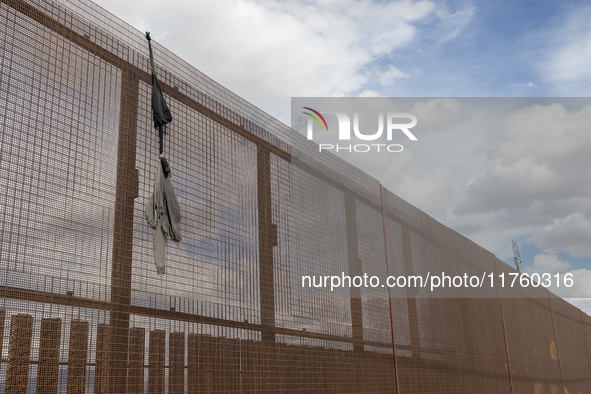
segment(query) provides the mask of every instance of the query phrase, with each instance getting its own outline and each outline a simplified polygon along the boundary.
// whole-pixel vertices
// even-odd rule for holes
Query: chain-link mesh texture
[[[591,393],[591,317],[543,290],[523,299],[494,296],[484,299],[426,299],[410,290],[403,298],[351,288],[347,298],[323,298],[323,291],[304,292],[291,281],[310,271],[356,275],[361,268],[382,275],[409,275],[421,269],[423,260],[438,258],[466,270],[511,271],[494,256],[381,187],[378,181],[331,155],[318,155],[302,136],[214,82],[154,42],[156,67],[165,98],[174,118],[165,141],[165,154],[173,170],[172,180],[182,211],[182,242],[168,242],[165,275],[157,275],[152,253],[153,231],[144,218],[144,207],[152,191],[158,163],[158,136],[152,125],[147,43],[143,35],[89,1],[0,0],[0,389],[7,393],[507,393]]]

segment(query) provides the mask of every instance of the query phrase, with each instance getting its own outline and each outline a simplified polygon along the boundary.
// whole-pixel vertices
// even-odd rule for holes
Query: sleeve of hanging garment
[[[158,225],[155,232],[154,237],[154,244],[153,248],[154,254],[154,259],[158,274],[165,274],[165,254],[167,243],[167,239],[161,225]]]
[[[154,194],[152,194],[152,195],[149,199],[147,204],[145,208],[145,216],[148,222],[152,228],[155,228],[157,224],[157,219],[155,210],[154,199]]]
[[[170,234],[171,238],[177,241],[181,241],[182,238],[180,230],[180,222],[181,218],[180,207],[173,188],[169,177],[164,179],[163,178],[164,191],[166,198],[166,202],[168,210],[168,215],[170,222],[171,229]]]
[[[160,167],[160,162],[158,167],[157,174],[154,186],[153,193],[149,199],[147,204],[145,208],[145,216],[147,220],[151,227],[156,228],[164,205],[162,202],[163,199],[162,184],[161,180],[162,176],[162,171]]]

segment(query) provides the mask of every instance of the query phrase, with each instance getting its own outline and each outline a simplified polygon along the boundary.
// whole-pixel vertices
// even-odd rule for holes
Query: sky
[[[141,31],[150,31],[152,38],[225,87],[289,125],[291,97],[587,97],[591,89],[591,6],[587,1],[425,1],[323,0],[315,1],[256,0],[144,1],[99,0],[95,2]],[[424,133],[420,136],[430,148],[410,149],[391,163],[354,158],[354,164],[379,180],[385,187],[437,219],[487,249],[506,262],[512,264],[511,239],[520,245],[524,272],[572,272],[578,280],[589,283],[589,294],[572,294],[571,302],[591,314],[591,283],[591,203],[590,196],[591,134],[583,125],[591,123],[591,109],[581,101],[540,100],[536,105],[526,106],[511,118],[512,123],[496,129],[485,128],[461,136],[452,132]],[[457,110],[450,100],[430,103],[447,112]]]

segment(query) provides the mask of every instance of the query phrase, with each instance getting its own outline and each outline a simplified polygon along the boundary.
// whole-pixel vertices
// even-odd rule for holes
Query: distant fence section
[[[316,270],[357,275],[361,266],[367,272],[411,275],[425,259],[435,258],[461,266],[499,272],[511,269],[492,255],[381,187],[375,179],[329,155],[317,157],[301,136],[206,77],[154,42],[157,73],[174,119],[166,137],[165,152],[172,169],[172,180],[182,211],[182,243],[168,242],[166,275],[157,275],[152,256],[153,230],[144,219],[144,207],[152,191],[157,168],[158,136],[153,128],[150,105],[151,83],[145,37],[89,1],[0,0],[0,391],[11,393],[480,393],[582,394],[591,392],[591,317],[542,289],[528,298],[494,297],[482,299],[424,299],[410,292],[407,298],[390,298],[387,289],[378,297],[353,288],[348,298],[332,299],[294,287],[292,279]]]

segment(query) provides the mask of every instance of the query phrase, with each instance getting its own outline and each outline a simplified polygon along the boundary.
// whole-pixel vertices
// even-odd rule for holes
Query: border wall
[[[544,290],[532,298],[444,299],[366,297],[360,292],[340,301],[305,296],[290,284],[289,276],[301,275],[312,265],[346,272],[359,260],[365,269],[411,274],[419,258],[432,256],[497,272],[511,269],[491,254],[386,190],[373,178],[331,156],[316,157],[292,130],[214,82],[154,42],[157,73],[173,117],[165,152],[173,171],[173,182],[182,211],[182,243],[168,242],[166,275],[157,276],[152,253],[153,230],[144,219],[144,207],[152,191],[157,165],[158,137],[153,128],[150,103],[151,82],[145,37],[89,1],[0,0],[0,368],[0,391],[7,393],[481,393],[591,393],[591,317]],[[297,198],[307,202],[305,211],[295,206],[294,174],[309,183],[312,194]],[[325,249],[322,245],[335,240],[343,248]],[[309,224],[305,229],[294,229],[295,222]]]

